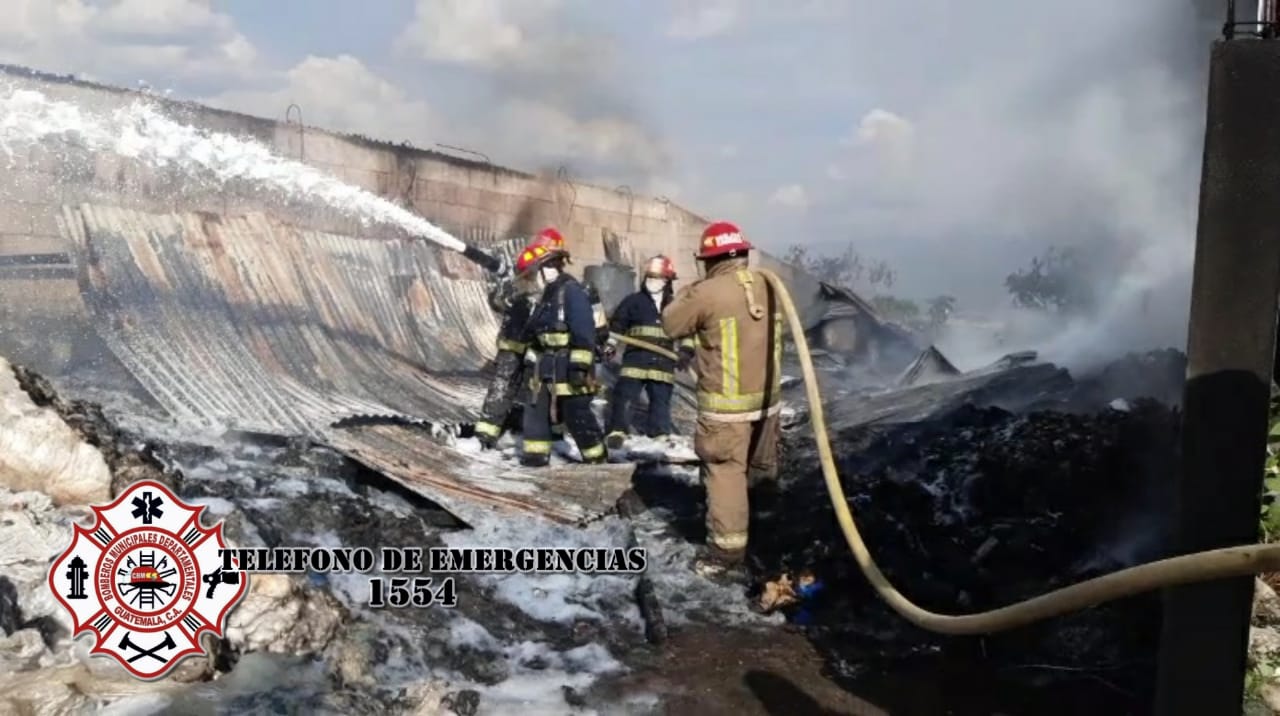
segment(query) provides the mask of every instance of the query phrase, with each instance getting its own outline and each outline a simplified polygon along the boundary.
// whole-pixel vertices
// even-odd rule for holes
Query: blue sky
[[[780,252],[793,242],[836,251],[851,240],[861,253],[896,265],[901,293],[919,298],[948,292],[975,303],[1004,300],[1000,280],[1052,242],[1123,249],[1116,260],[1141,260],[1135,271],[1157,272],[1189,255],[1203,120],[1204,64],[1220,17],[1197,13],[1192,0],[1077,0],[1071,3],[828,0],[224,0],[10,0],[0,36],[0,60],[132,86],[143,80],[158,91],[279,119],[291,102],[302,106],[307,123],[425,146],[441,143],[476,148],[501,163],[532,170],[566,164],[583,180],[668,196],[704,215],[735,220],[764,246]]]

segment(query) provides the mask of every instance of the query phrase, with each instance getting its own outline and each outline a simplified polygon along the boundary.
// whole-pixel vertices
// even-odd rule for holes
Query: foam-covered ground
[[[115,704],[116,713],[146,713],[162,709],[258,710],[289,702],[364,714],[411,707],[424,682],[439,686],[422,698],[478,699],[475,713],[654,713],[661,700],[657,694],[633,691],[593,704],[592,687],[603,677],[624,678],[635,650],[646,650],[643,621],[635,597],[637,578],[631,575],[517,574],[456,574],[457,608],[369,609],[367,575],[310,575],[306,588],[330,593],[340,606],[343,625],[334,642],[351,641],[351,648],[329,644],[316,655],[246,653],[223,678],[168,695],[145,694]],[[122,430],[166,446],[166,459],[181,478],[176,486],[182,497],[208,507],[208,519],[226,519],[228,534],[237,546],[314,545],[332,547],[626,547],[632,543],[648,549],[648,572],[668,624],[778,624],[782,617],[761,617],[750,612],[741,591],[721,587],[695,576],[688,568],[694,549],[687,536],[672,529],[673,516],[661,505],[630,520],[612,516],[582,528],[562,526],[531,517],[500,514],[466,528],[429,503],[323,449],[187,431],[141,401],[120,394],[86,390]],[[647,463],[644,479],[686,488],[698,480],[690,438],[649,439],[637,436],[624,447],[626,457]],[[497,451],[483,451],[473,437],[448,439],[479,466],[518,460],[518,437],[504,436]],[[333,672],[349,668],[339,663],[354,648],[367,662],[368,680],[334,684]],[[570,437],[556,444],[555,463],[576,462],[579,453]]]
[[[1015,639],[945,640],[909,630],[867,590],[836,532],[806,430],[791,430],[783,445],[785,494],[752,520],[757,575],[812,568],[828,587],[815,601],[767,618],[752,613],[743,594],[696,578],[687,567],[702,529],[701,490],[689,440],[633,438],[614,457],[637,460],[636,491],[646,510],[628,519],[608,517],[582,530],[501,514],[465,527],[423,499],[324,450],[233,436],[189,434],[148,406],[112,393],[86,391],[131,433],[165,445],[167,458],[180,473],[178,492],[226,516],[228,533],[240,545],[645,547],[649,552],[647,575],[674,635],[664,651],[646,644],[634,577],[533,574],[456,575],[459,603],[454,609],[368,609],[365,576],[314,575],[291,597],[312,611],[268,610],[246,639],[252,649],[226,659],[230,673],[174,694],[144,694],[116,706],[147,714],[163,707],[192,713],[249,712],[291,707],[318,713],[430,712],[444,702],[459,713],[719,713],[707,705],[736,690],[729,704],[735,714],[759,713],[767,699],[741,686],[750,677],[785,695],[776,680],[746,673],[754,654],[768,652],[775,671],[816,693],[838,682],[850,693],[910,710],[945,704],[956,713],[1056,713],[1054,706],[1099,707],[1142,703],[1153,609],[1138,599],[1043,625]],[[833,431],[850,500],[882,565],[914,597],[941,611],[961,611],[1022,597],[1149,556],[1150,544],[1135,552],[1134,536],[1151,531],[1129,517],[1154,505],[1146,488],[1167,474],[1170,416],[1109,385],[1093,384],[1077,413],[1012,414],[998,410],[929,406],[919,390],[901,395],[928,421],[840,428]],[[480,468],[518,459],[518,438],[505,437],[497,451],[482,451],[474,440],[453,437],[453,444]],[[577,459],[572,439],[557,444],[556,463]],[[669,695],[682,678],[701,684],[677,698]],[[789,619],[809,624],[784,636],[776,629]],[[980,703],[965,695],[977,683],[989,692]],[[340,624],[333,634],[308,626],[331,619]],[[1051,402],[1067,406],[1055,377]],[[785,670],[799,660],[808,660],[802,674]],[[744,636],[763,626],[764,639]]]

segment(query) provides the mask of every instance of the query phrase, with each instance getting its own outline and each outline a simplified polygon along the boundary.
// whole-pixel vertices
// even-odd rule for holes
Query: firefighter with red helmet
[[[673,301],[673,284],[677,277],[673,262],[667,256],[657,255],[647,261],[639,290],[620,301],[610,320],[610,332],[647,342],[673,352],[679,347],[683,358],[680,365],[669,357],[636,346],[627,346],[623,354],[619,375],[612,392],[610,403],[610,418],[606,443],[611,450],[621,448],[632,427],[632,405],[643,391],[648,399],[648,419],[645,434],[656,438],[672,434],[671,403],[677,369],[685,367],[692,359],[693,341],[688,338],[677,343],[662,326],[662,310]],[[610,339],[607,351],[610,356],[616,349],[616,340]]]
[[[703,264],[705,278],[682,290],[662,312],[662,326],[670,336],[697,335],[696,355],[698,416],[694,449],[703,463],[707,500],[707,550],[694,564],[696,571],[709,577],[742,580],[748,538],[750,478],[763,478],[762,483],[772,484],[777,475],[777,446],[780,436],[782,329],[782,316],[777,298],[765,278],[749,268],[748,256],[753,247],[733,223],[715,222],[704,230],[696,259]]]
[[[554,425],[562,422],[576,443],[584,463],[604,462],[607,457],[601,428],[590,407],[596,388],[594,369],[597,352],[597,330],[590,297],[584,286],[564,270],[567,258],[562,242],[536,240],[518,254],[516,265],[516,276],[537,286],[541,297],[530,318],[528,329],[529,342],[525,361],[529,392],[524,408],[522,465],[543,466],[549,464]]]
[[[482,408],[481,420],[475,424],[475,434],[483,449],[493,449],[505,430],[521,427],[522,421],[520,385],[524,382],[524,358],[528,345],[527,329],[531,315],[541,294],[531,280],[505,280],[489,294],[490,305],[502,316],[498,337],[494,369]],[[529,245],[564,250],[564,239],[556,229],[548,227],[537,234]],[[557,434],[564,432],[562,426],[555,426]]]

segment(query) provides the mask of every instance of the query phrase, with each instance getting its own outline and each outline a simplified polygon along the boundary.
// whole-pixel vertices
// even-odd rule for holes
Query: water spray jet
[[[491,272],[502,272],[502,263],[407,209],[373,193],[344,182],[312,166],[278,155],[256,140],[203,130],[172,120],[151,103],[140,99],[110,113],[92,113],[72,103],[51,99],[43,93],[11,86],[0,88],[0,148],[12,167],[17,156],[49,140],[64,141],[94,152],[107,152],[157,168],[177,166],[185,171],[201,170],[200,178],[220,185],[235,180],[278,191],[288,197],[320,201],[360,221],[364,225],[380,224],[397,227],[413,237],[459,253]]]

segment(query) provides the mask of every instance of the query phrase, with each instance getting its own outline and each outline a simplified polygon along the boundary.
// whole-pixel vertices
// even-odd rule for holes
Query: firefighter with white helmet
[[[682,290],[662,312],[662,324],[668,335],[697,335],[696,355],[698,416],[694,449],[702,461],[707,495],[707,542],[705,554],[695,562],[695,570],[707,576],[743,580],[750,511],[748,496],[749,476],[771,483],[777,475],[777,447],[780,436],[782,329],[781,308],[768,281],[748,267],[748,254],[753,248],[734,224],[721,221],[706,227],[696,259],[703,264],[705,278]]]
[[[671,403],[677,369],[684,367],[692,358],[692,339],[679,341],[680,355],[685,356],[680,365],[669,357],[640,347],[628,346],[623,354],[620,371],[610,399],[610,418],[606,443],[611,450],[621,448],[627,435],[631,432],[633,402],[644,392],[648,401],[648,415],[646,435],[657,438],[668,436],[673,432],[671,418]],[[611,332],[649,343],[669,351],[677,350],[677,342],[662,327],[662,310],[673,301],[673,283],[677,277],[673,262],[667,256],[657,255],[647,261],[639,290],[621,301],[611,317],[609,327]],[[611,355],[616,348],[616,341],[610,338],[607,353]]]

